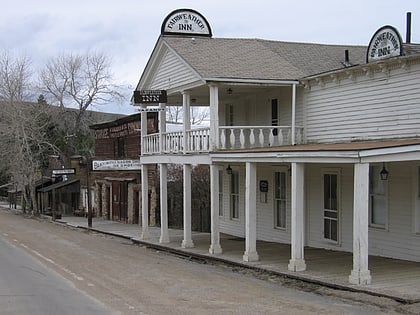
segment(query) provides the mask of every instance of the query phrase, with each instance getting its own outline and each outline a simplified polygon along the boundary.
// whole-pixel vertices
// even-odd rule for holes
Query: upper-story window
[[[279,119],[278,112],[279,114],[278,105],[278,100],[276,99],[272,99],[271,102],[271,125],[274,126],[278,126],[279,124]],[[278,129],[273,129],[273,135],[276,136],[278,135]]]
[[[124,158],[127,156],[126,151],[126,143],[125,138],[118,138],[114,140],[114,156],[117,158]]]
[[[233,126],[234,124],[234,110],[233,105],[229,104],[227,105],[226,106],[226,125],[229,126]]]

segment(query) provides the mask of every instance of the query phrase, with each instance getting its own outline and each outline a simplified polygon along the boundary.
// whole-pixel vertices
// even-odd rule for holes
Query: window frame
[[[389,203],[388,198],[389,194],[388,189],[388,180],[380,180],[380,172],[382,169],[382,164],[370,164],[369,169],[369,227],[372,228],[384,230],[388,230],[389,218],[388,219],[389,213]],[[382,197],[385,206],[383,210],[384,212],[383,216],[385,220],[384,224],[377,223],[373,222],[374,216],[374,198],[379,196]],[[378,187],[374,188],[373,185],[375,182],[373,179],[376,174],[376,183],[383,183],[383,194],[375,193],[372,191],[380,188]]]
[[[287,214],[289,198],[288,193],[288,185],[289,187],[288,180],[289,176],[288,175],[288,171],[285,167],[280,169],[276,169],[273,173],[273,212],[274,220],[273,224],[275,229],[283,230],[287,230]],[[281,211],[284,211],[283,215],[284,217],[284,226],[278,225],[279,220],[279,216],[278,201],[284,201],[284,209]],[[277,187],[277,174],[282,174],[284,182],[284,189]],[[277,193],[279,189],[282,196],[277,197]],[[284,192],[284,197],[283,195]]]
[[[322,236],[324,241],[336,245],[341,245],[341,169],[337,168],[326,168],[322,170],[322,201],[321,199],[322,207]],[[325,200],[325,175],[332,175],[336,176],[336,206],[335,204],[336,209],[331,209],[326,207]],[[325,229],[326,219],[327,219],[331,222],[336,221],[336,240],[326,237]],[[326,212],[337,213],[335,218],[331,216],[330,217],[326,216]],[[331,229],[329,234],[332,234]]]
[[[230,215],[230,219],[235,221],[240,219],[239,208],[240,197],[239,176],[239,171],[234,169],[233,168],[231,176],[230,177],[230,188],[229,195]]]
[[[224,184],[224,172],[223,170],[219,170],[219,177],[218,181],[219,193],[218,199],[219,197],[218,203],[219,201],[219,217],[223,217],[224,215],[224,190],[223,192]]]

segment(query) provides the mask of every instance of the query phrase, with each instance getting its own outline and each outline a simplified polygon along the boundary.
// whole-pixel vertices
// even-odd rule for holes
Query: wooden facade
[[[135,114],[109,122],[97,124],[91,126],[95,134],[95,155],[92,161],[93,168],[91,174],[91,182],[94,186],[93,201],[93,205],[94,215],[108,219],[128,223],[138,224],[141,216],[139,215],[140,209],[141,172],[138,164],[138,160],[141,153],[140,138],[141,120],[141,114]],[[147,116],[147,133],[154,133],[158,132],[157,113],[149,113]],[[149,187],[150,190],[148,198],[156,198],[156,189],[154,184],[156,172],[155,167],[150,167],[148,173],[149,178],[152,184]],[[155,208],[156,202],[151,201],[149,210],[150,216],[150,222],[154,223],[156,219],[155,212]]]

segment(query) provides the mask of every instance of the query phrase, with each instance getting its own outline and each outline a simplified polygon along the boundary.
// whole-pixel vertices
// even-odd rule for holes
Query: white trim
[[[376,229],[380,231],[388,231],[389,227],[389,191],[388,186],[389,178],[388,180],[384,180],[378,179],[379,183],[383,183],[384,192],[385,210],[385,222],[382,226],[382,224],[378,224],[372,223],[372,204],[371,204],[373,193],[371,192],[372,184],[371,171],[373,167],[378,167],[380,172],[382,165],[380,164],[370,164],[369,169],[369,214],[368,218],[369,228],[374,229]]]
[[[266,85],[274,86],[295,85],[300,83],[300,81],[298,80],[272,80],[266,79],[268,80],[260,79],[254,79],[236,78],[230,79],[232,78],[205,78],[203,79],[209,83],[213,82],[222,83],[233,83],[237,85],[247,84]]]
[[[342,187],[341,182],[341,168],[321,168],[322,193],[322,227],[323,227],[322,231],[323,241],[329,244],[332,244],[337,246],[341,246],[342,236],[341,237],[342,229],[342,220],[341,215],[342,211],[341,190]],[[324,176],[325,174],[337,175],[337,210],[336,208],[337,216],[337,241],[325,238],[324,232],[325,230],[324,223],[325,225],[325,211],[331,211],[324,208]]]

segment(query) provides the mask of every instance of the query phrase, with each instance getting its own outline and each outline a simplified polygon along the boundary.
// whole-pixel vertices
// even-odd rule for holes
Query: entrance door
[[[323,173],[323,207],[324,235],[324,239],[338,243],[339,239],[338,237],[339,235],[339,172],[332,172],[328,171]]]
[[[128,216],[127,217],[128,211],[128,186],[127,182],[112,182],[112,215],[114,221],[120,221],[127,222]]]

